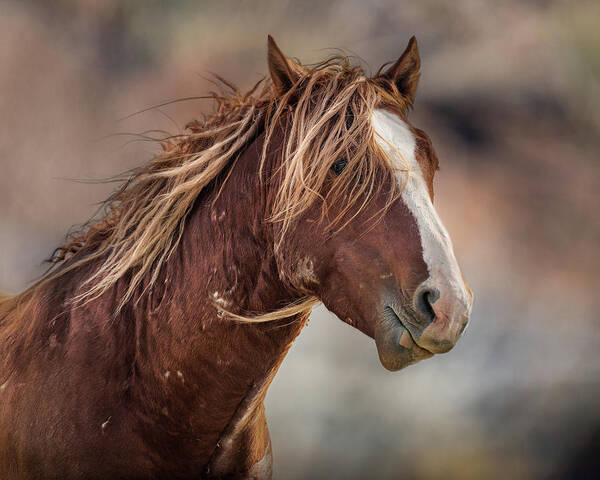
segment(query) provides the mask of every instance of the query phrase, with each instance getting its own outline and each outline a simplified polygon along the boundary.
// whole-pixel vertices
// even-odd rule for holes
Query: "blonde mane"
[[[131,278],[118,306],[119,311],[131,299],[145,277],[146,289],[154,285],[161,267],[175,250],[183,233],[186,219],[198,197],[211,182],[233,165],[241,152],[263,131],[265,139],[260,161],[260,180],[266,181],[264,170],[267,153],[277,128],[283,128],[285,134],[280,165],[276,170],[278,190],[267,220],[278,225],[275,249],[280,247],[294,220],[321,198],[323,218],[328,219],[334,231],[341,229],[358,214],[381,189],[381,175],[395,175],[376,143],[370,119],[374,108],[383,103],[404,111],[409,106],[401,96],[386,93],[396,87],[392,84],[381,85],[379,77],[368,79],[360,67],[351,66],[346,57],[336,57],[306,69],[305,73],[285,95],[279,97],[270,81],[258,84],[244,95],[225,82],[232,90],[226,94],[212,94],[216,107],[214,113],[187,125],[185,134],[161,140],[163,151],[145,165],[133,171],[123,185],[105,201],[105,214],[99,221],[91,222],[54,252],[53,266],[37,285],[42,285],[96,260],[99,264],[82,285],[82,290],[73,299],[74,303],[84,303],[99,297],[129,271]],[[311,297],[284,309],[256,317],[254,321],[265,321],[292,316],[310,309],[317,299]],[[330,169],[332,162],[341,157],[346,159],[348,168],[332,180]],[[328,218],[328,205],[345,205],[336,218]],[[388,207],[397,197],[399,192],[394,189],[386,193]],[[320,193],[327,182],[331,182],[325,195]],[[396,181],[384,183],[395,186]]]

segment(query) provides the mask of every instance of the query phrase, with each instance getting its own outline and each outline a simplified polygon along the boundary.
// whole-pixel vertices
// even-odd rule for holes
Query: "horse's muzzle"
[[[445,353],[453,348],[466,328],[468,323],[472,306],[472,293],[464,282],[460,285],[446,285],[442,291],[430,280],[421,284],[416,290],[413,296],[413,309],[416,314],[417,321],[415,325],[407,327],[418,345],[433,353]]]
[[[424,282],[416,290],[413,296],[412,305],[401,304],[401,306],[391,305],[385,306],[375,329],[375,340],[381,362],[385,368],[395,371],[417,362],[434,354],[445,353],[452,349],[464,331],[468,323],[472,302],[472,295],[465,284],[466,302],[462,296],[440,294],[439,290],[429,282]]]
[[[426,358],[432,357],[433,353],[420,347],[414,340],[408,329],[405,326],[407,319],[403,321],[392,307],[386,306],[375,328],[375,340],[380,360],[383,366],[387,369],[392,371],[396,371]]]

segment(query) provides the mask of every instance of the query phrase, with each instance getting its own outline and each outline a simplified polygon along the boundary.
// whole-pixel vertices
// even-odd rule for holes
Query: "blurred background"
[[[73,178],[103,178],[143,163],[157,150],[155,144],[122,135],[103,139],[107,134],[165,130],[176,134],[187,121],[212,108],[206,99],[171,104],[120,121],[131,113],[172,99],[201,95],[215,88],[206,78],[214,71],[246,90],[266,73],[266,35],[272,33],[285,53],[308,64],[343,50],[372,72],[401,54],[411,34],[418,36],[423,71],[412,122],[432,135],[441,163],[436,189],[436,206],[453,239],[457,256],[476,298],[470,327],[454,350],[392,375],[379,364],[374,342],[319,308],[291,350],[268,394],[267,407],[277,479],[444,478],[592,478],[600,473],[600,282],[600,164],[600,3],[596,1],[409,1],[389,0],[300,1],[0,0],[0,291],[17,293],[44,270],[43,262],[72,225],[85,221],[113,187],[69,182]]]

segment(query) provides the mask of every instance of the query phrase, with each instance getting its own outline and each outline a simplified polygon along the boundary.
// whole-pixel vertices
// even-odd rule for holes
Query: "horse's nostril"
[[[428,322],[432,322],[435,317],[435,312],[432,306],[439,298],[440,296],[439,290],[434,287],[427,285],[421,285],[415,293],[414,302],[414,306],[417,312]]]

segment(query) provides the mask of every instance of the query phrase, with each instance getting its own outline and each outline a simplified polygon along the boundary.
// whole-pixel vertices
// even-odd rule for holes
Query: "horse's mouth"
[[[391,306],[384,307],[384,315],[389,315],[396,319],[397,322],[405,328],[414,344],[418,347],[429,351],[428,349],[419,345],[418,339],[422,331],[422,327],[419,327],[416,320],[413,319],[413,314],[409,311],[402,311],[402,314],[399,315],[395,309]],[[429,352],[434,354],[435,352]]]
[[[375,339],[381,363],[387,370],[396,371],[419,361],[433,356],[432,352],[418,345],[418,336],[419,330],[411,320],[409,312],[402,311],[399,315],[391,306],[387,306],[383,309],[383,313],[376,327],[375,335]]]

